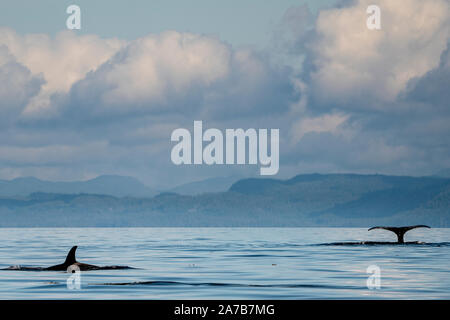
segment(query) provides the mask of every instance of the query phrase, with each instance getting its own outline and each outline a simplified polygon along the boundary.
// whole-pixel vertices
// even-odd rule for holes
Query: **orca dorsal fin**
[[[73,246],[70,250],[68,254],[64,263],[66,265],[71,265],[77,262],[76,259],[75,254],[77,247],[78,246]]]

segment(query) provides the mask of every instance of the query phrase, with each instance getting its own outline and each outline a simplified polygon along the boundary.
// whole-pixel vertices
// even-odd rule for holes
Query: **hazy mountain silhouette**
[[[85,181],[59,182],[45,181],[32,177],[17,178],[12,180],[0,180],[0,196],[4,197],[25,196],[37,192],[72,194],[85,193],[110,195],[120,197],[126,196],[145,197],[149,197],[156,194],[155,190],[146,186],[138,180],[131,177],[115,175],[103,175],[93,179]]]
[[[445,169],[441,170],[434,175],[435,177],[450,178],[450,168]]]
[[[353,226],[427,224],[433,227],[450,227],[450,179],[433,177],[411,177],[376,175],[338,174],[310,174],[297,176],[286,180],[258,178],[240,180],[233,184],[228,191],[195,195],[182,195],[172,192],[164,192],[152,197],[121,197],[102,194],[88,194],[34,193],[25,197],[0,197],[0,226],[22,227],[27,226],[109,226],[113,227],[126,226],[334,226]],[[119,194],[131,193],[126,184],[119,186],[117,178],[102,178],[92,182],[90,191],[96,190],[100,187]],[[106,184],[112,184],[119,189],[107,189]],[[128,186],[141,185],[131,181]]]
[[[224,192],[228,190],[232,185],[234,183],[239,180],[239,177],[217,177],[188,183],[177,186],[167,191],[177,193],[183,195],[196,195],[204,193],[217,192]]]

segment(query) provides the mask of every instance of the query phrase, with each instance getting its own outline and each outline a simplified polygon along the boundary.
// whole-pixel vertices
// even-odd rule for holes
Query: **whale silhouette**
[[[377,226],[369,229],[367,230],[370,231],[376,229],[382,229],[387,230],[393,232],[397,235],[397,239],[398,239],[397,243],[403,244],[404,242],[404,234],[409,231],[416,228],[430,228],[429,226],[425,225],[414,225],[414,226],[394,227]]]
[[[45,268],[44,269],[44,270],[49,271],[67,271],[70,266],[74,266],[78,267],[81,271],[94,270],[98,270],[100,267],[93,265],[78,262],[77,263],[75,254],[76,252],[77,246],[73,246],[67,255],[66,259],[64,263]]]
[[[12,266],[5,269],[0,270],[11,270],[34,271],[59,271],[76,272],[77,270],[82,271],[101,270],[124,269],[135,269],[128,266],[118,266],[114,265],[110,266],[99,266],[77,262],[75,254],[78,246],[73,246],[70,250],[65,259],[64,263],[55,265],[48,267],[34,267],[16,266]]]

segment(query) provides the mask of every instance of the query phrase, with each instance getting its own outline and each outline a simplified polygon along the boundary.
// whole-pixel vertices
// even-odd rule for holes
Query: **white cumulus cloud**
[[[100,65],[108,60],[125,42],[117,39],[102,39],[94,35],[87,35],[79,36],[72,32],[68,31],[64,31],[53,37],[43,34],[32,34],[20,35],[13,30],[8,28],[0,28],[0,44],[6,47],[17,62],[29,69],[32,74],[36,75],[40,75],[45,79],[45,83],[42,87],[40,93],[27,103],[25,112],[45,111],[47,109],[51,108],[50,101],[51,94],[68,92],[73,84],[77,81],[85,77],[88,72],[94,70]]]
[[[315,68],[311,75],[311,84],[314,88],[316,97],[325,103],[350,104],[349,108],[366,108],[373,105],[372,101],[392,102],[413,78],[422,76],[439,65],[439,57],[446,48],[450,33],[449,2],[445,0],[431,0],[427,1],[417,0],[394,1],[388,0],[360,0],[351,6],[321,11],[315,26],[317,35],[310,45],[310,61]],[[381,30],[369,30],[366,26],[367,17],[366,8],[373,4],[379,5],[381,12]],[[383,107],[380,103],[375,107]],[[388,103],[384,107],[389,108]]]

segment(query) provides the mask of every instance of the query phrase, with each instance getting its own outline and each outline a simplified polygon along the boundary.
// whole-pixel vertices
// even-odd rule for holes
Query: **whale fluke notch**
[[[393,232],[397,235],[398,241],[398,243],[404,243],[404,234],[409,231],[416,228],[432,228],[426,225],[415,225],[413,226],[397,227],[393,227],[379,226],[373,227],[367,230],[370,231],[376,229],[382,229],[387,230]]]

